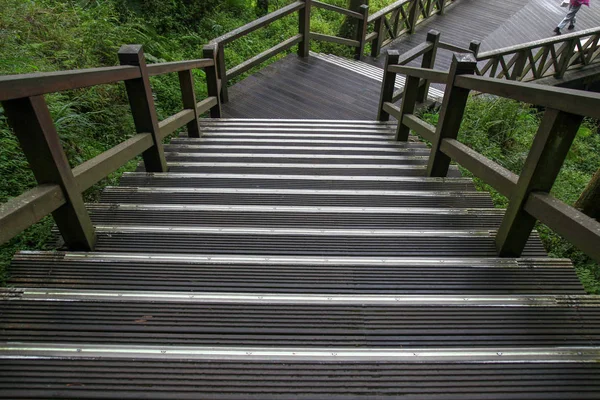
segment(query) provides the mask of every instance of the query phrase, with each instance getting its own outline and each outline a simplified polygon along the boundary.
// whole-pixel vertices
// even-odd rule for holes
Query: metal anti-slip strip
[[[296,127],[238,127],[216,126],[208,127],[202,126],[203,136],[245,136],[268,137],[277,137],[291,135],[304,138],[317,137],[346,138],[372,139],[393,140],[393,134],[391,130],[384,131],[380,130],[352,129],[342,127],[340,128],[326,128],[316,127],[312,128]]]
[[[96,231],[99,233],[120,232],[124,233],[135,232],[174,233],[205,234],[262,235],[271,235],[284,236],[288,235],[305,236],[334,236],[359,237],[366,236],[389,237],[461,237],[467,238],[480,237],[494,237],[495,231],[487,230],[421,230],[399,229],[320,229],[298,228],[265,228],[243,227],[227,227],[219,228],[215,227],[173,226],[121,225],[96,225]]]
[[[320,168],[343,169],[400,169],[404,170],[408,169],[415,170],[424,170],[428,167],[425,165],[404,165],[382,164],[308,164],[286,163],[247,163],[225,162],[168,162],[169,166],[188,167],[237,167],[260,168],[293,168],[316,169]]]
[[[377,145],[400,146],[404,146],[404,142],[397,142],[390,140],[348,140],[334,139],[330,140],[326,139],[297,139],[293,137],[287,138],[260,139],[240,138],[227,138],[208,137],[204,138],[186,138],[185,141],[190,143],[199,142],[243,142],[272,143],[284,143],[288,142],[293,143],[318,143],[335,144],[339,145],[344,144]]]
[[[247,153],[195,153],[173,152],[165,152],[165,156],[190,157],[196,158],[215,157],[231,157],[248,158],[252,157],[263,158],[285,158],[330,159],[355,159],[378,160],[427,160],[429,156],[408,156],[400,155],[386,156],[364,155],[342,155],[320,154],[279,154]]]
[[[474,191],[434,191],[374,190],[331,190],[309,189],[273,189],[241,188],[237,189],[225,188],[162,187],[108,187],[104,190],[112,192],[131,193],[139,192],[154,193],[224,193],[232,194],[236,193],[255,194],[278,194],[301,195],[337,195],[342,196],[351,195],[374,196],[406,196],[429,197],[485,197],[489,196],[487,193]]]
[[[384,214],[407,214],[462,215],[478,215],[482,216],[495,215],[503,215],[506,210],[491,208],[412,208],[408,207],[404,208],[392,207],[338,207],[326,206],[322,207],[300,206],[277,206],[243,205],[200,205],[156,204],[112,204],[92,203],[86,205],[89,210],[107,210],[112,211],[117,209],[122,210],[151,211],[219,211],[242,212],[313,213]]]
[[[124,176],[159,178],[190,178],[237,179],[259,179],[282,180],[316,180],[321,181],[325,180],[364,181],[379,181],[404,182],[446,183],[446,182],[467,184],[472,182],[471,178],[455,177],[446,178],[432,177],[379,176],[351,176],[329,175],[289,175],[267,174],[242,174],[220,173],[182,173],[170,172],[166,173],[138,172],[125,172]]]
[[[306,360],[319,361],[381,361],[414,362],[452,362],[514,363],[561,362],[596,362],[600,354],[600,348],[595,346],[580,346],[513,348],[508,347],[484,348],[434,348],[412,349],[384,348],[309,348],[219,347],[148,346],[97,345],[36,343],[22,343],[9,342],[0,344],[0,359],[23,358],[45,358],[49,357],[72,358],[103,358],[200,360],[204,359],[221,360],[265,360],[272,361],[279,360],[302,361]]]
[[[430,151],[430,149],[422,147],[391,148],[379,147],[366,147],[344,148],[324,146],[323,147],[301,146],[263,146],[241,145],[232,145],[228,146],[218,145],[200,145],[178,144],[171,144],[164,147],[168,149],[176,147],[177,148],[193,150],[194,149],[200,150],[209,149],[225,149],[248,150],[295,150],[318,151],[322,152],[327,151],[365,152],[383,152],[396,153],[396,154],[413,152],[420,150]],[[252,153],[262,155],[263,153]],[[202,153],[206,155],[210,153]],[[223,153],[215,153],[219,155]],[[319,154],[315,154],[317,157]]]
[[[272,256],[197,254],[165,254],[157,253],[149,254],[120,252],[116,253],[106,252],[65,252],[61,258],[67,261],[82,262],[122,262],[126,261],[154,263],[158,262],[223,264],[274,265],[296,265],[375,266],[379,267],[384,266],[464,266],[498,268],[517,268],[521,266],[528,268],[539,264],[545,267],[558,266],[562,268],[566,266],[571,267],[570,259],[528,258],[517,259],[511,258],[460,258],[456,257],[446,258],[404,257],[334,257],[296,256]],[[23,251],[17,254],[17,258],[47,256],[54,258],[59,257],[61,253],[42,251]]]
[[[299,123],[320,125],[324,123],[341,124],[346,124],[350,123],[355,124],[361,124],[369,126],[395,126],[395,123],[386,121],[368,120],[345,120],[310,119],[286,119],[242,118],[221,118],[217,119],[211,118],[203,118],[199,120],[201,126],[205,124],[224,123],[233,122],[254,123],[258,122],[265,123],[270,123],[277,125],[284,123]]]
[[[144,302],[167,302],[249,304],[289,304],[306,305],[310,304],[323,305],[385,305],[414,306],[495,307],[503,308],[512,307],[589,307],[600,308],[600,296],[590,295],[478,295],[469,296],[455,295],[395,295],[317,294],[274,293],[192,292],[86,290],[66,289],[19,288],[17,293],[14,289],[0,289],[0,294],[6,296],[6,300],[57,301],[86,301],[121,302],[125,301]]]

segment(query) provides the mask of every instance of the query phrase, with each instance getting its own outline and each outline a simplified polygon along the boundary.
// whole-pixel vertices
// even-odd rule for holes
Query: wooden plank
[[[400,107],[397,106],[390,102],[385,102],[383,105],[383,110],[390,115],[397,119],[401,119],[402,113]]]
[[[411,76],[416,77],[421,79],[425,79],[433,83],[443,83],[447,82],[448,78],[448,72],[433,70],[424,68],[404,66],[402,65],[390,65],[389,70],[390,72],[403,74],[407,76]]]
[[[369,8],[368,4],[362,4],[360,7],[360,11],[364,17],[364,18],[358,21],[357,30],[357,38],[359,45],[355,50],[355,59],[362,60],[364,55],[364,49],[367,42],[366,38],[367,34],[367,29],[368,25],[367,20],[368,18]]]
[[[81,191],[86,190],[109,175],[128,162],[145,151],[153,145],[152,135],[148,133],[140,133],[125,141],[76,167],[72,170],[76,181]]]
[[[356,40],[348,39],[340,37],[328,35],[312,32],[310,32],[310,38],[314,40],[324,41],[354,47],[359,47],[360,43]]]
[[[432,44],[426,41],[421,43],[413,48],[403,53],[399,59],[397,64],[401,65],[405,65],[421,56],[428,51],[431,50]]]
[[[423,54],[422,62],[421,67],[427,69],[434,70],[438,47],[440,39],[440,32],[433,30],[431,30],[427,33],[426,42],[431,45],[429,50]],[[425,79],[422,85],[419,85],[417,94],[416,101],[420,103],[424,103],[427,99],[427,96],[429,92],[430,84],[429,80]]]
[[[436,127],[422,120],[416,116],[412,114],[405,114],[402,119],[402,123],[417,134],[427,140],[431,142],[434,140]]]
[[[154,145],[143,153],[144,164],[147,172],[165,172],[168,170],[164,154],[154,102],[152,91],[149,80],[143,49],[141,45],[125,45],[120,48],[118,55],[122,65],[133,65],[138,67],[140,72],[140,78],[126,81],[125,85],[137,133],[149,133],[153,135]]]
[[[305,7],[305,3],[302,1],[296,1],[280,9],[266,15],[240,27],[210,41],[210,43],[217,43],[222,46],[250,33],[262,27],[269,25],[269,24]]]
[[[311,9],[312,0],[302,0],[304,4],[304,8],[300,9],[298,13],[299,35],[301,38],[297,51],[298,56],[304,58],[308,57],[310,52],[310,31]]]
[[[561,201],[546,193],[540,192],[534,192],[529,195],[524,207],[524,210],[543,223],[587,254],[597,262],[600,262],[600,223]]]
[[[199,59],[197,60],[191,60],[171,62],[152,64],[147,65],[148,75],[153,76],[176,72],[184,71],[194,69],[200,69],[209,66],[214,65],[214,60],[208,59]]]
[[[548,193],[551,189],[572,144],[583,117],[547,108],[524,165],[517,185],[513,191],[505,216],[496,236],[496,245],[499,255],[505,257],[519,257],[522,253],[526,243],[535,225],[536,219],[524,210],[524,206],[531,192],[541,192]]]
[[[438,45],[438,48],[457,53],[468,53],[473,51],[469,48],[465,48],[448,43],[440,41]]]
[[[15,236],[65,204],[66,201],[60,186],[55,184],[45,184],[36,187],[15,198],[11,199],[0,206],[0,233],[0,244],[6,243]]]
[[[4,101],[14,99],[40,95],[50,93],[118,82],[141,77],[139,69],[131,66],[117,66],[110,67],[65,71],[0,76],[0,101]]]
[[[226,72],[227,78],[229,80],[245,72],[278,54],[288,49],[301,42],[302,42],[303,38],[302,34],[298,34],[278,44],[250,59],[234,67]]]
[[[53,184],[61,187],[66,203],[53,212],[54,219],[68,247],[79,250],[93,250],[95,243],[95,236],[93,226],[84,204],[80,189],[75,180],[54,125],[43,95],[26,98],[6,101],[2,103],[6,116],[16,135],[38,184]]]
[[[331,4],[324,3],[319,1],[313,0],[312,5],[318,8],[336,12],[344,15],[358,19],[364,19],[363,15],[357,12],[341,7],[336,6]]]
[[[474,74],[477,64],[475,57],[471,53],[464,54],[454,54],[451,68],[448,74],[448,78],[442,106],[440,112],[439,121],[436,130],[436,137],[432,144],[432,148],[428,164],[427,172],[427,176],[432,177],[443,177],[447,176],[451,158],[444,153],[440,149],[443,139],[456,139],[460,128],[469,94],[469,90],[463,89],[454,85],[455,79],[464,74]]]
[[[408,3],[414,0],[400,0],[391,4],[371,15],[368,19],[369,23],[374,21],[384,16],[401,7],[405,4]]]
[[[401,104],[400,115],[394,117],[399,121],[397,126],[395,139],[398,141],[407,141],[409,136],[410,130],[407,126],[402,123],[404,115],[414,114],[416,104],[418,100],[420,87],[420,79],[417,77],[407,76],[405,84],[402,102]]]
[[[386,103],[391,102],[395,89],[396,73],[390,71],[390,66],[398,63],[399,53],[394,50],[388,50],[385,63],[383,79],[381,85],[380,98],[379,102],[377,119],[380,121],[389,121],[389,114],[385,109]]]
[[[159,128],[159,136],[161,140],[178,129],[182,127],[191,121],[195,120],[195,114],[194,110],[185,109],[159,122],[158,126]]]
[[[178,75],[182,97],[182,102],[185,109],[192,110],[194,118],[187,123],[187,127],[188,137],[192,137],[196,138],[200,137],[200,133],[198,119],[199,116],[196,111],[196,101],[194,80],[193,75],[191,70],[178,71]],[[210,60],[212,61],[210,65],[214,69],[214,60]]]
[[[218,101],[216,96],[211,96],[201,101],[196,104],[196,112],[200,115],[210,110],[218,104]]]
[[[518,181],[518,176],[507,169],[489,159],[455,139],[443,139],[440,148],[440,150],[450,157],[450,158],[493,187],[503,195],[507,197],[511,196]]]
[[[600,119],[600,93],[586,92],[572,89],[544,86],[534,83],[519,82],[502,80],[494,78],[477,76],[458,76],[455,81],[456,86],[462,88],[495,95],[516,100],[527,103],[556,109],[578,115],[591,117],[596,119]]]
[[[214,99],[215,102],[210,109],[210,118],[221,118],[222,114],[221,103],[221,89],[216,62],[214,66],[205,67],[205,74],[206,78],[208,99]],[[216,60],[218,56],[218,45],[214,44],[205,46],[204,45],[203,52],[204,57]],[[196,117],[197,117],[205,112],[201,107],[199,109],[197,102],[194,106],[196,113]]]
[[[376,32],[372,32],[368,34],[367,34],[365,38],[365,41],[368,43],[373,41],[374,40],[378,37],[378,33]]]

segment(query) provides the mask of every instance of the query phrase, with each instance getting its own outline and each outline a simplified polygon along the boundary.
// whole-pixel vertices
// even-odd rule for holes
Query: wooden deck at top
[[[401,37],[382,50],[382,54],[377,59],[369,58],[365,60],[370,63],[382,67],[387,49],[395,49],[402,53],[424,42],[427,32],[432,29],[440,32],[442,41],[467,48],[471,40],[477,40],[481,42],[481,51],[487,51],[529,42],[554,36],[553,30],[565,15],[566,8],[560,8],[560,0],[458,0],[441,16],[435,16],[419,25],[415,34]],[[592,2],[591,7],[582,7],[577,16],[576,31],[597,27],[600,23],[600,3]],[[439,51],[436,61],[436,68],[443,69],[448,69],[451,61],[452,53],[445,51]]]

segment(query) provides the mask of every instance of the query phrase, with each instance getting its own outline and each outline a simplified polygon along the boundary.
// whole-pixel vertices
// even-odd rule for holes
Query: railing
[[[355,59],[363,59],[366,44],[372,42],[372,55],[377,57],[382,46],[386,44],[405,33],[414,33],[417,24],[434,15],[443,13],[446,6],[455,0],[401,0],[369,16],[368,0],[364,0],[358,12],[315,0],[299,0],[221,36],[212,40],[211,44],[217,45],[217,67],[220,83],[221,100],[224,104],[229,100],[227,82],[284,51],[298,45],[298,56],[303,57],[308,57],[310,48],[310,40],[322,41],[349,46],[355,48]],[[298,11],[299,23],[299,33],[228,70],[224,50],[226,45],[244,36]],[[312,32],[310,22],[312,7],[318,8],[339,13],[347,17],[355,18],[358,22],[356,37],[352,39]],[[368,23],[375,23],[374,32],[368,33]]]
[[[436,14],[443,14],[446,6],[452,3],[452,0],[400,0],[371,15],[368,19],[368,23],[374,23],[374,32],[367,36],[366,42],[371,42],[371,56],[376,57],[380,54],[381,48],[402,35],[408,33],[414,33],[417,25]]]
[[[600,39],[600,28],[594,28],[575,33],[568,34],[524,44],[482,53],[477,56],[478,66],[477,72],[479,75],[521,81],[529,81],[548,77],[563,78],[567,71],[575,70],[588,65],[600,63],[600,47],[598,43]]]
[[[118,50],[121,66],[58,72],[0,76],[0,99],[9,123],[17,137],[39,186],[32,189],[0,206],[0,244],[7,241],[51,212],[67,246],[72,249],[93,250],[95,242],[94,228],[84,204],[82,193],[136,156],[142,155],[146,170],[150,172],[167,172],[162,142],[165,136],[186,125],[189,137],[200,137],[198,116],[209,111],[212,118],[219,118],[221,113],[217,74],[215,66],[216,46],[206,46],[203,51],[203,59],[147,65],[141,45],[127,45]],[[61,145],[55,126],[44,98],[44,94],[113,83],[124,81],[137,134],[131,138],[105,152],[71,169]],[[184,110],[160,122],[157,118],[149,77],[178,72]],[[200,102],[196,102],[192,69],[204,69],[207,81],[208,97]]]
[[[496,247],[500,256],[520,257],[537,220],[545,224],[596,260],[600,262],[600,223],[557,199],[549,194],[584,117],[600,118],[600,94],[528,83],[510,81],[489,77],[476,76],[477,61],[471,53],[454,55],[449,72],[386,63],[379,114],[381,120],[386,120],[390,114],[398,120],[397,131],[398,140],[407,141],[410,129],[433,143],[426,175],[432,177],[445,177],[452,159],[493,187],[509,199],[509,205],[496,237]],[[515,174],[459,142],[457,138],[468,97],[471,91],[490,94],[540,106],[545,108],[544,116],[520,175]],[[421,80],[445,84],[446,88],[437,128],[413,115]],[[405,93],[401,108],[394,106],[391,100],[396,74],[406,75]]]

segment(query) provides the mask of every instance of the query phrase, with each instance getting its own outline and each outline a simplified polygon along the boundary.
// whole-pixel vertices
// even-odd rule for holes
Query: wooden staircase
[[[87,204],[97,235],[96,252],[22,252],[14,258],[10,288],[3,292],[0,307],[0,398],[153,399],[525,399],[593,399],[600,392],[600,298],[585,295],[569,260],[547,258],[536,234],[532,235],[523,259],[497,258],[493,238],[505,211],[494,209],[488,193],[476,192],[470,179],[459,176],[457,169],[447,178],[425,178],[428,148],[411,137],[407,143],[394,141],[395,124],[368,121],[248,120],[200,120],[202,138],[179,137],[164,147],[169,173],[125,173],[119,187],[106,187],[99,204]]]

